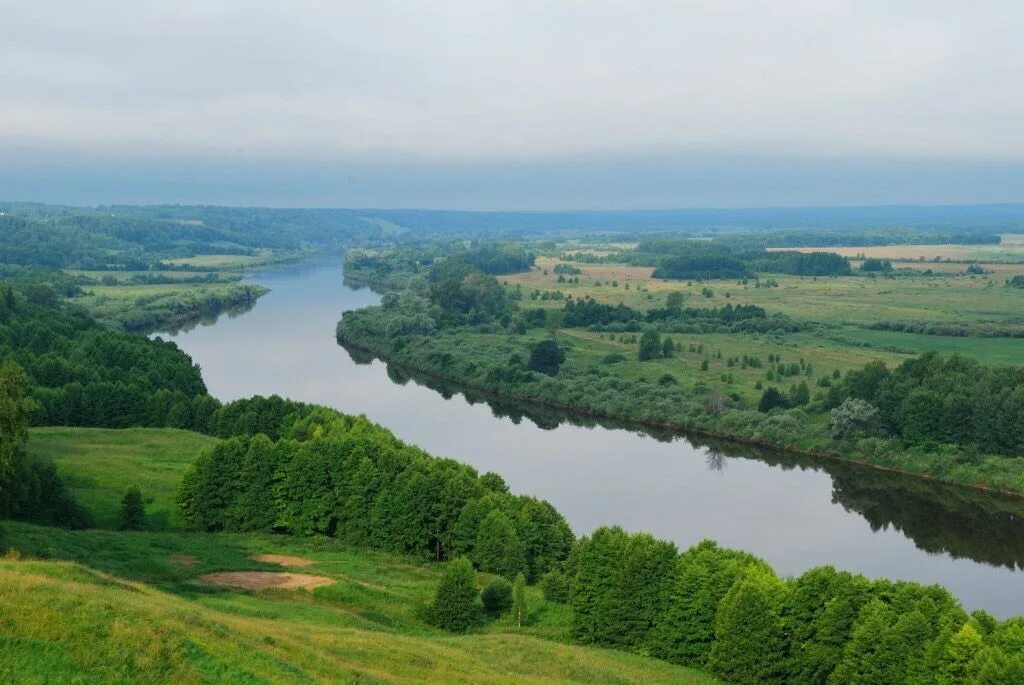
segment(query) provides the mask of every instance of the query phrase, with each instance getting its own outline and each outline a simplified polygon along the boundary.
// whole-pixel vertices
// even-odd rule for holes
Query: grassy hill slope
[[[123,489],[138,483],[147,497],[147,515],[164,529],[153,532],[70,531],[12,522],[0,523],[0,549],[17,550],[0,557],[0,682],[39,683],[108,682],[331,683],[713,683],[712,676],[635,655],[567,644],[572,614],[567,606],[545,601],[538,588],[529,588],[530,621],[520,629],[501,618],[462,636],[435,630],[420,619],[420,611],[430,601],[440,575],[440,566],[410,557],[345,546],[334,539],[190,532],[165,529],[181,524],[170,515],[175,488],[185,466],[211,439],[184,431],[137,429],[126,431],[45,428],[32,431],[32,450],[55,459],[59,470],[100,523],[113,529]],[[214,585],[201,577],[224,571],[302,572],[330,578],[334,583],[311,590],[244,590]],[[304,568],[288,568],[251,558],[263,554],[290,555],[312,562]]]
[[[110,429],[48,427],[32,429],[29,447],[31,453],[51,460],[57,465],[58,471],[75,496],[93,514],[95,527],[117,529],[120,503],[125,491],[132,486],[139,486],[146,500],[147,515],[152,529],[181,529],[186,526],[173,499],[182,476],[201,449],[216,444],[216,439],[201,434],[175,429]]]

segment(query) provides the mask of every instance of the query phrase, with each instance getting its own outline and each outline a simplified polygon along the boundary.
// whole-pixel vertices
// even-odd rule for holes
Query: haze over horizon
[[[1019,87],[1024,48],[1016,36],[1024,5],[998,1],[988,13],[950,2],[816,2],[793,0],[765,5],[750,2],[522,3],[448,2],[419,7],[393,1],[359,5],[308,1],[287,4],[222,0],[187,6],[161,0],[140,5],[46,1],[5,8],[5,39],[0,46],[0,199],[70,203],[199,203],[243,205],[503,210],[607,209],[993,203],[1024,201],[1024,94]]]

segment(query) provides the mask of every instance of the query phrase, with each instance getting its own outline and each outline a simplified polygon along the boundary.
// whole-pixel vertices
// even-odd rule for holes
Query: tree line
[[[849,259],[831,252],[770,251],[761,246],[753,246],[737,240],[717,240],[713,241],[674,237],[658,237],[642,240],[634,250],[622,253],[621,258],[633,264],[656,267],[652,275],[656,278],[697,280],[750,278],[756,272],[788,274],[802,276],[830,276],[851,274]]]
[[[958,355],[943,357],[935,352],[928,352],[890,369],[881,362],[871,362],[860,369],[851,371],[829,389],[826,407],[837,407],[852,399],[864,401],[876,410],[875,420],[863,427],[863,432],[881,431],[896,435],[908,443],[917,445],[943,443],[971,446],[985,452],[1024,457],[1024,366],[985,366],[973,359]]]
[[[844,683],[1014,683],[1024,678],[1024,620],[1017,618],[999,622],[984,612],[966,613],[944,588],[907,582],[876,581],[828,567],[814,568],[795,578],[780,579],[766,563],[746,553],[721,548],[707,540],[680,554],[674,544],[643,534],[629,534],[617,527],[600,529],[579,541],[560,572],[569,576],[573,636],[578,642],[631,650],[681,664],[707,669],[729,682]]]
[[[231,411],[240,415],[221,431],[257,430],[225,441],[200,456],[183,479],[178,500],[187,519],[202,530],[286,532],[299,535],[324,534],[351,543],[442,560],[459,554],[471,558],[479,569],[513,578],[520,572],[535,580],[567,557],[574,536],[563,518],[548,502],[510,494],[503,480],[494,474],[478,475],[474,469],[449,459],[436,458],[397,439],[393,434],[361,417],[350,417],[325,408],[280,401],[269,412],[266,400],[258,400],[255,414],[252,402],[232,405]]]

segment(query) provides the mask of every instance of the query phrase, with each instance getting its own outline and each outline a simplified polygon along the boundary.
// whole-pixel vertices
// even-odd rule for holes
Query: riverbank
[[[401,336],[398,343],[382,328],[372,326],[372,320],[358,312],[348,312],[338,325],[336,335],[339,344],[358,348],[409,370],[496,397],[627,424],[713,437],[820,459],[842,462],[1001,495],[1024,497],[1024,464],[1012,457],[935,454],[919,449],[894,449],[892,440],[866,437],[853,444],[832,440],[823,421],[800,409],[767,413],[738,409],[714,409],[720,398],[713,390],[645,382],[632,382],[592,373],[572,373],[567,377],[549,377],[519,369],[507,370],[506,361],[512,355],[528,356],[531,337],[487,334],[445,330],[430,336]]]
[[[257,285],[233,283],[198,284],[185,282],[151,285],[117,285],[92,288],[87,295],[71,300],[87,309],[101,324],[131,332],[149,332],[155,330],[177,329],[208,317],[214,318],[221,313],[231,310],[244,311],[253,306],[259,298],[269,292],[268,288]]]

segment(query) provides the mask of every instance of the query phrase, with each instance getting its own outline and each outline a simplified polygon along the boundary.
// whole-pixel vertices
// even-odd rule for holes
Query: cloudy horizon
[[[409,3],[241,2],[218,0],[189,6],[162,0],[127,5],[112,2],[76,3],[46,1],[4,8],[4,41],[0,42],[0,199],[66,202],[199,202],[308,206],[441,207],[476,209],[535,209],[1004,202],[1020,200],[1024,172],[1024,95],[1019,87],[1024,48],[1015,34],[1024,6],[1002,1],[970,6],[951,2],[655,2],[445,2],[413,7]]]

